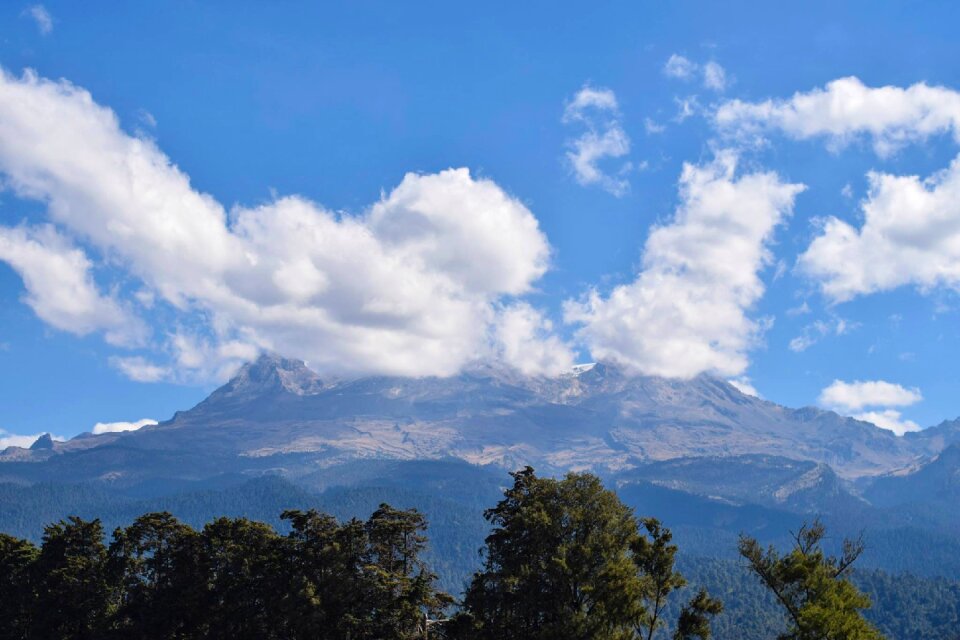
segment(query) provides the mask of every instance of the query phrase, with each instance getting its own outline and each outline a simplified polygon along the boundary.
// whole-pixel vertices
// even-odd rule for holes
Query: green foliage
[[[5,615],[0,615],[0,638],[24,638],[29,627],[31,607],[36,595],[32,572],[32,568],[39,554],[37,547],[30,543],[5,534],[0,534],[0,600]]]
[[[845,541],[842,555],[838,558],[826,556],[821,547],[826,528],[818,520],[809,526],[805,525],[796,533],[793,550],[782,556],[771,546],[764,550],[756,540],[742,535],[739,547],[742,556],[787,612],[789,623],[788,631],[778,637],[782,640],[878,640],[883,637],[861,614],[862,610],[870,607],[871,601],[847,579],[851,566],[863,552],[863,541]]]
[[[47,527],[40,548],[4,534],[0,542],[0,639],[195,639],[264,640],[421,638],[425,615],[437,616],[452,600],[435,588],[435,578],[422,561],[426,521],[417,511],[396,509],[384,504],[365,523],[354,519],[343,524],[317,511],[288,511],[282,515],[292,526],[285,537],[266,524],[242,518],[217,518],[198,532],[167,513],[150,513],[137,518],[130,526],[115,531],[109,548],[104,546],[102,524],[73,517]]]
[[[674,640],[691,640],[695,638],[706,640],[711,636],[712,630],[710,624],[712,618],[723,612],[723,603],[717,599],[711,598],[706,590],[702,588],[689,603],[684,606],[679,615]]]
[[[641,637],[652,638],[660,622],[667,596],[685,582],[674,568],[675,546],[670,544],[670,533],[655,520],[643,520],[646,535],[641,535],[632,512],[592,474],[570,474],[561,480],[537,477],[530,467],[513,474],[514,486],[504,491],[504,498],[484,515],[495,527],[486,540],[485,568],[476,574],[465,596],[464,611],[447,630],[451,636],[501,640],[547,638],[614,640]],[[710,616],[711,606],[700,610],[702,616]]]
[[[96,638],[106,623],[113,591],[107,573],[107,550],[103,543],[103,529],[99,520],[87,521],[72,517],[67,520],[46,527],[40,552],[32,566],[35,594],[31,618],[30,637],[53,639],[79,639]]]

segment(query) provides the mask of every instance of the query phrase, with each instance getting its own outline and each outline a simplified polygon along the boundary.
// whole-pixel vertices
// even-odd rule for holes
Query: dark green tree
[[[484,514],[495,527],[486,540],[485,568],[475,575],[464,600],[464,612],[447,627],[452,636],[488,639],[553,638],[612,640],[652,636],[659,623],[667,596],[685,582],[672,565],[676,548],[670,544],[670,533],[654,520],[643,521],[648,537],[640,535],[634,514],[592,474],[570,474],[561,480],[538,478],[530,467],[513,474],[514,486],[506,491],[502,501]]]
[[[369,548],[367,574],[369,581],[372,614],[367,635],[373,638],[395,638],[399,640],[423,636],[424,616],[431,615],[436,616],[453,600],[435,588],[436,576],[430,572],[420,557],[425,548],[427,539],[425,535],[426,521],[417,510],[398,510],[382,503],[365,524]]]
[[[669,529],[664,528],[659,521],[653,518],[646,518],[641,521],[647,534],[638,536],[633,546],[633,557],[644,583],[642,592],[643,614],[639,620],[637,632],[648,640],[652,640],[655,631],[663,624],[662,615],[670,594],[675,590],[683,587],[687,582],[675,568],[676,545],[671,544],[672,534]]]
[[[366,563],[368,545],[365,528],[362,522],[355,519],[341,525],[334,517],[314,510],[304,511],[291,510],[283,513],[282,518],[290,522],[291,530],[284,542],[285,562],[288,573],[289,587],[280,604],[281,618],[288,625],[287,632],[291,637],[323,640],[348,637],[361,639],[368,615],[370,589],[366,585],[364,568]]]
[[[674,640],[692,640],[696,638],[707,640],[711,637],[712,632],[710,623],[713,617],[723,612],[723,605],[721,601],[710,597],[706,589],[700,589],[697,594],[689,603],[684,606],[679,615]]]
[[[146,514],[138,518],[127,529],[117,529],[108,551],[111,579],[118,587],[117,608],[113,617],[113,626],[116,636],[149,640],[187,637],[199,627],[202,614],[201,602],[206,588],[205,578],[200,565],[199,535],[190,527],[181,523],[168,512]]]
[[[826,556],[821,545],[826,529],[818,519],[811,524],[802,526],[794,536],[794,546],[789,553],[781,555],[771,546],[765,550],[755,539],[741,535],[739,546],[740,555],[747,560],[751,569],[775,596],[787,613],[789,630],[779,636],[780,640],[877,640],[883,637],[860,613],[871,606],[869,598],[860,592],[848,579],[849,570],[865,549],[862,540],[844,540],[841,557]]]
[[[0,604],[0,638],[14,640],[19,640],[27,637],[31,618],[31,609],[36,596],[35,584],[32,567],[39,554],[38,548],[30,542],[0,533]]]
[[[40,553],[33,565],[36,594],[32,619],[31,637],[53,640],[64,639],[78,640],[102,638],[105,634],[111,608],[112,592],[107,570],[107,550],[103,542],[103,529],[99,520],[85,521],[75,516],[45,527]]]
[[[200,605],[206,619],[202,637],[212,640],[256,640],[277,638],[283,626],[280,620],[280,602],[287,586],[281,539],[269,525],[240,518],[219,518],[206,525],[201,533],[200,560],[206,575],[207,589],[204,600]]]

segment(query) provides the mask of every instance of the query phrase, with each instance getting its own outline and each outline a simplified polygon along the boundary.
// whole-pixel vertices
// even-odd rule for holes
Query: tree
[[[826,529],[818,519],[811,524],[802,526],[794,536],[794,546],[790,552],[782,556],[771,546],[765,551],[753,537],[741,536],[739,547],[740,555],[747,560],[751,569],[775,596],[787,613],[789,630],[780,636],[780,640],[877,640],[882,638],[879,632],[863,618],[861,611],[871,606],[870,599],[860,592],[848,579],[849,570],[865,549],[862,540],[844,540],[842,553],[839,558],[825,555],[821,545]]]
[[[279,602],[283,597],[286,586],[280,538],[269,525],[244,518],[218,518],[205,526],[201,534],[201,563],[206,575],[207,591],[202,605],[206,621],[203,637],[211,639],[238,640],[256,640],[276,638],[283,625],[279,623]]]
[[[697,638],[708,640],[711,636],[710,620],[723,611],[723,605],[721,601],[710,597],[705,589],[700,589],[695,597],[682,609],[678,618],[677,626],[674,636],[674,640],[690,640]]]
[[[111,580],[119,587],[117,608],[112,625],[119,636],[142,639],[181,638],[198,626],[202,610],[200,604],[205,588],[205,577],[201,570],[199,556],[199,537],[196,531],[180,522],[168,512],[146,514],[138,518],[127,529],[116,529],[108,552]]]
[[[39,554],[37,547],[31,543],[5,534],[0,534],[0,604],[0,638],[15,640],[27,637],[31,617],[30,613],[36,594],[32,571],[32,566]]]
[[[40,553],[33,565],[36,590],[31,636],[48,639],[81,640],[103,637],[110,611],[112,590],[109,583],[106,564],[107,552],[103,542],[103,529],[99,520],[85,521],[75,516],[45,527]]]
[[[636,631],[648,640],[652,640],[654,632],[662,623],[662,613],[671,592],[684,586],[687,582],[674,568],[677,549],[676,545],[671,544],[672,533],[661,525],[659,521],[653,518],[645,518],[642,522],[647,534],[638,536],[633,546],[633,556],[640,574],[644,577],[645,587],[642,598],[645,605]]]
[[[592,474],[569,474],[561,480],[538,478],[530,467],[512,474],[515,485],[504,492],[504,499],[484,515],[495,527],[486,540],[485,568],[474,576],[464,601],[464,612],[447,627],[451,636],[487,639],[554,638],[614,640],[651,637],[659,624],[667,596],[685,582],[672,565],[676,547],[670,544],[670,532],[653,519],[643,521],[647,536],[641,536],[633,513]],[[706,618],[716,607],[698,610]]]
[[[395,638],[399,639],[421,637],[425,614],[438,615],[453,599],[435,589],[436,576],[430,572],[420,557],[427,539],[423,534],[426,528],[426,520],[417,510],[398,510],[382,503],[368,520],[365,529],[369,543],[368,572],[373,614],[370,621],[369,634],[374,638]]]

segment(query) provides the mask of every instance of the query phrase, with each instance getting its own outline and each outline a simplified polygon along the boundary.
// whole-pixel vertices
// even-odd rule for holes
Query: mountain
[[[384,459],[410,460],[453,459],[510,469],[529,464],[547,473],[586,469],[609,475],[649,463],[684,458],[759,455],[827,465],[843,480],[877,476],[918,465],[960,435],[957,431],[940,430],[934,438],[901,438],[873,425],[814,408],[792,409],[743,394],[727,382],[704,375],[687,381],[629,375],[612,364],[598,363],[555,378],[529,377],[494,368],[478,368],[450,378],[406,378],[379,376],[348,380],[323,380],[301,362],[267,354],[242,368],[235,377],[192,409],[176,413],[170,420],[135,431],[82,437],[63,443],[45,443],[40,451],[9,450],[0,455],[0,480],[31,482],[60,477],[130,484],[161,478],[193,481],[233,472],[249,475],[272,473],[295,479],[353,460]]]

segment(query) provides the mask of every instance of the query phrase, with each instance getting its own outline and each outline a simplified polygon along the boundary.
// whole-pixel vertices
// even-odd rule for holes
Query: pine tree
[[[32,567],[39,554],[39,549],[31,543],[5,534],[0,534],[0,604],[0,638],[18,640],[27,637],[31,616],[31,609],[36,596],[35,582]]]
[[[771,546],[765,551],[755,539],[741,535],[739,546],[740,555],[747,560],[752,570],[775,596],[787,613],[789,629],[779,640],[878,640],[883,637],[862,615],[861,611],[871,606],[870,600],[848,580],[849,570],[865,549],[862,540],[844,540],[842,555],[838,558],[826,555],[820,546],[826,532],[823,524],[816,519],[812,524],[802,526],[794,536],[794,547],[788,554],[781,555]]]
[[[83,640],[103,637],[110,612],[112,593],[107,571],[107,550],[103,542],[103,529],[99,520],[85,521],[75,516],[45,527],[40,553],[33,565],[36,594],[33,608],[31,636],[53,640]]]

